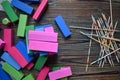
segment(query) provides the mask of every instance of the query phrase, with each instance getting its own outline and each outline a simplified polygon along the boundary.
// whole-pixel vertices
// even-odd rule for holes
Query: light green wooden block
[[[35,80],[34,76],[31,74],[28,75],[24,78],[21,80]]]

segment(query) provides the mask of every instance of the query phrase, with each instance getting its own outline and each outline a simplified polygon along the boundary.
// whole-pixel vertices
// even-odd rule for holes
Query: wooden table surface
[[[46,11],[43,16],[39,22],[35,22],[29,15],[29,19],[27,25],[29,25],[33,24],[37,26],[38,25],[53,24],[55,31],[59,33],[59,40],[58,38],[59,46],[59,55],[52,58],[49,58],[46,65],[51,66],[49,67],[56,66],[63,66],[61,67],[71,66],[73,74],[72,76],[67,79],[70,80],[120,80],[120,64],[115,61],[115,67],[112,67],[108,64],[110,63],[106,63],[103,68],[98,68],[98,64],[90,65],[89,64],[88,72],[85,71],[87,56],[89,41],[90,39],[83,35],[79,33],[79,29],[74,29],[70,28],[71,32],[72,30],[72,35],[70,38],[66,39],[64,39],[54,21],[54,18],[59,15],[62,15],[69,27],[70,26],[76,26],[92,28],[91,27],[92,22],[91,15],[93,15],[96,17],[100,16],[102,12],[103,13],[106,14],[107,17],[110,16],[109,7],[109,1],[107,0],[49,0],[49,5]],[[117,28],[118,29],[120,29],[120,2],[112,2],[113,6],[113,20],[114,22],[117,21],[119,22]],[[92,46],[90,58],[90,62],[91,62],[97,59],[99,51],[100,51],[99,44],[93,41],[92,44]],[[3,37],[3,29],[6,28],[10,28],[3,25],[2,26],[1,20],[6,17],[6,15],[2,10],[0,13],[0,27],[2,28],[0,31],[0,37],[4,38]],[[19,41],[20,40],[24,40],[24,38],[20,38],[16,37],[17,24],[14,24],[11,28],[15,29],[14,30],[14,39],[15,43]],[[34,70],[28,71],[25,69],[22,70],[25,74],[32,73],[35,75],[33,76],[37,76],[38,73],[39,72]],[[32,6],[36,9],[39,4],[29,4]],[[116,33],[115,36],[115,37],[119,38],[119,35],[120,33]],[[22,11],[16,10],[18,14],[23,13]]]

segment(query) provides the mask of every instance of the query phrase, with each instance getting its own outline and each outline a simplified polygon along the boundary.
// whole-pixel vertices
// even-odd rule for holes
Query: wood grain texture
[[[32,18],[32,16],[29,16],[29,19],[27,25],[35,24],[36,26],[38,25],[42,25],[52,23],[55,29],[55,31],[59,33],[59,40],[58,38],[59,46],[59,50],[60,52],[58,56],[54,56],[53,58],[49,58],[47,63],[45,64],[51,67],[54,66],[64,66],[62,67],[70,66],[72,67],[73,75],[74,76],[69,77],[69,80],[120,80],[120,64],[115,61],[117,60],[114,60],[115,64],[115,67],[111,67],[107,62],[104,67],[105,68],[98,68],[98,66],[97,64],[91,65],[89,65],[88,72],[85,72],[86,61],[87,59],[87,54],[89,42],[90,39],[83,35],[79,33],[79,29],[69,29],[72,31],[72,35],[70,38],[66,39],[64,39],[54,21],[54,18],[59,15],[62,15],[69,27],[70,26],[74,26],[87,27],[91,28],[92,22],[91,15],[95,15],[93,16],[98,17],[100,16],[102,12],[108,16],[106,17],[110,16],[109,11],[109,1],[107,0],[49,0],[49,6],[43,16],[39,22],[35,22]],[[114,1],[113,2],[113,18],[114,22],[117,21],[119,22],[117,28],[118,29],[120,29],[120,2]],[[90,58],[90,63],[98,58],[99,50],[99,44],[93,41],[92,44],[92,46]],[[20,38],[16,37],[17,23],[12,26],[15,32],[14,33],[15,44],[19,40],[25,40],[24,38]],[[25,69],[23,71],[26,75],[30,73],[31,72],[35,75],[33,76],[37,76],[39,72],[34,70],[31,70],[30,72]],[[4,38],[3,37],[3,29],[8,27],[5,26],[0,22],[0,27],[1,27],[0,33],[0,37]],[[0,21],[4,18],[6,17],[6,15],[5,13],[1,11],[0,14]],[[36,9],[39,4],[29,4],[32,6]],[[120,38],[119,33],[115,33],[115,37]],[[20,11],[16,10],[18,14],[23,13]],[[91,32],[87,31],[85,32],[89,32],[89,33]],[[49,80],[48,77],[47,80]]]

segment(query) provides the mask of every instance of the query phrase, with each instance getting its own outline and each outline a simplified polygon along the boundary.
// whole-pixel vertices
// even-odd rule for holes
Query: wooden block
[[[5,43],[1,38],[0,40],[0,49],[3,48],[3,47]]]
[[[29,53],[33,53],[33,52],[29,50],[28,45],[29,44],[28,37],[28,33],[30,30],[34,30],[34,25],[28,25],[30,26],[26,26],[26,39],[27,49],[28,55]]]
[[[34,69],[40,71],[46,62],[48,58],[48,56],[39,56],[37,61],[34,67]]]
[[[19,41],[16,45],[16,47],[22,55],[27,61],[27,62],[31,62],[32,61],[34,57],[30,55],[28,55],[27,51],[27,47],[23,41]]]
[[[48,67],[44,67],[40,72],[37,77],[37,80],[46,80],[47,75],[50,70],[50,68]]]
[[[27,2],[38,3],[41,1],[39,0],[22,0],[20,1]]]
[[[31,74],[28,75],[24,78],[21,80],[35,80],[34,76]]]
[[[42,0],[42,1],[37,9],[34,14],[32,18],[35,20],[39,20],[39,19],[42,15],[46,8],[48,4],[48,0]]]
[[[50,80],[55,80],[59,79],[73,75],[72,74],[72,72],[70,67],[65,67],[67,68],[62,68],[62,69],[51,72],[49,72],[49,76]]]
[[[71,37],[71,33],[63,18],[61,17],[63,16],[59,16],[55,18],[55,20],[58,26],[62,33],[65,38],[69,37],[70,35]]]
[[[6,51],[11,47],[13,46],[13,41],[14,43],[13,36],[13,30],[11,29],[4,29],[4,40],[5,44],[4,47],[4,51]]]
[[[34,8],[30,6],[29,5],[22,2],[18,0],[12,0],[11,5],[24,12],[30,15],[33,13]]]
[[[35,31],[40,31],[44,32],[45,30],[43,29],[48,28],[52,26],[52,24],[47,24],[49,25],[37,26],[35,27]]]
[[[12,67],[12,66],[7,63],[5,63],[2,67],[2,69],[6,72],[12,77],[16,80],[21,80],[21,79],[24,75],[22,72],[18,71]]]
[[[10,76],[4,71],[2,69],[2,65],[0,63],[0,80],[12,80]]]
[[[9,48],[8,53],[16,60],[19,65],[23,68],[28,64],[27,60],[24,58],[17,48],[13,46],[14,47]]]
[[[30,40],[29,43],[29,49],[32,50],[42,51],[46,52],[50,52],[57,53],[58,51],[58,43],[45,42],[39,41],[34,41]],[[41,47],[41,45],[42,45],[42,46]]]
[[[2,21],[2,23],[6,26],[10,26],[11,24],[10,20],[8,18],[4,18]]]
[[[18,23],[17,36],[22,37],[24,37],[25,33],[26,24],[27,22],[27,17],[29,16],[22,14],[20,14],[19,23]]]
[[[54,28],[52,26],[50,27],[45,28],[45,32],[50,32],[54,33]]]
[[[27,70],[31,70],[33,68],[34,64],[32,61],[31,63],[30,63],[26,66]]]
[[[31,31],[33,30],[29,31],[28,39],[31,40],[43,41],[50,42],[57,42],[58,37],[58,33],[45,32],[37,31]]]
[[[1,59],[5,61],[17,70],[20,70],[21,68],[21,66],[14,60],[16,59],[11,58],[13,57],[8,54],[10,53],[4,52],[2,56],[1,55]]]
[[[9,1],[5,0],[1,3],[1,4],[5,12],[9,18],[11,22],[15,22],[18,21],[18,16],[17,15],[10,4]]]

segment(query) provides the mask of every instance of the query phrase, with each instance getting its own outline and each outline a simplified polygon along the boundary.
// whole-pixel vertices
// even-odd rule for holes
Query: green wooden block
[[[56,66],[52,68],[53,71],[58,70],[62,69],[61,68],[60,66]],[[66,78],[61,78],[63,79],[59,79],[62,80],[69,80]]]
[[[30,26],[26,26],[26,43],[28,47],[29,42],[28,38],[28,34],[30,30],[34,30],[34,28],[35,30],[34,25],[28,25]],[[32,51],[27,48],[28,53],[33,53],[33,51]]]
[[[4,10],[9,18],[11,22],[16,22],[18,20],[18,16],[17,15],[10,4],[9,1],[5,0],[3,0],[3,2],[1,4]]]
[[[22,14],[20,14],[19,23],[18,23],[17,36],[22,37],[24,37],[26,28],[27,18],[29,16]]]
[[[21,80],[21,79],[24,75],[22,72],[18,71],[12,67],[12,66],[7,63],[5,63],[2,67],[2,69],[6,72],[12,77],[16,80]]]
[[[48,56],[39,56],[37,61],[34,67],[34,69],[40,71],[46,62],[48,58]]]
[[[23,80],[35,80],[34,76],[31,74],[29,74],[29,75],[22,79]]]

